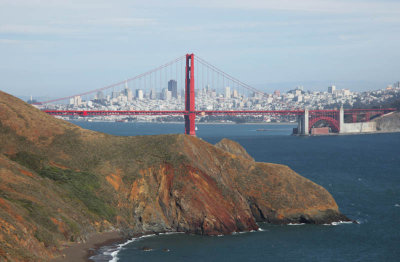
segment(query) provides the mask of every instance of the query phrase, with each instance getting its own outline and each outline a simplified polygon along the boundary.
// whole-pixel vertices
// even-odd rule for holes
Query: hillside
[[[400,132],[400,112],[394,112],[386,115],[375,118],[373,121],[375,121],[377,126],[377,130],[383,132]]]
[[[120,231],[128,236],[137,233],[175,231],[211,235],[258,229],[257,222],[284,223],[326,223],[348,219],[339,212],[334,199],[324,188],[297,174],[287,166],[255,162],[240,145],[225,138],[215,146],[195,137],[175,135],[120,137],[82,129],[74,125],[47,115],[18,99],[0,91],[0,258],[10,261],[43,261],[59,255],[59,251],[66,243],[83,241],[93,232]]]

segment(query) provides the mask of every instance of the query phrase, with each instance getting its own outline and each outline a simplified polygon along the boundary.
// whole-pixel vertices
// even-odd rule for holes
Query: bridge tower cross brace
[[[185,113],[184,117],[185,121],[185,134],[191,135],[195,136],[195,89],[194,83],[195,85],[194,72],[194,54],[186,54],[185,85]]]

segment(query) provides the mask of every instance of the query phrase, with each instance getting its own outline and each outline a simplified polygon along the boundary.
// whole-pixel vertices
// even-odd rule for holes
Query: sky
[[[325,89],[331,84],[357,91],[381,88],[400,80],[400,1],[396,0],[198,0],[113,0],[0,0],[0,90],[19,96],[30,95],[56,98],[99,88],[140,74],[187,53],[195,53],[212,64],[250,85],[268,92],[278,89],[289,89],[301,84],[306,89]]]

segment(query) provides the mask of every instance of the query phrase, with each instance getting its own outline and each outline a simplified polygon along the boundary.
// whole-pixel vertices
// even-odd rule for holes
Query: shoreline
[[[112,231],[110,232],[96,233],[89,236],[86,242],[82,243],[71,243],[64,245],[68,247],[66,247],[60,251],[60,255],[50,260],[52,262],[84,262],[93,261],[88,258],[94,255],[95,251],[104,246],[120,243],[126,242],[129,238],[123,236],[120,231]]]
[[[96,233],[92,234],[85,243],[69,243],[69,246],[60,251],[60,255],[50,260],[52,262],[94,262],[90,258],[98,252],[102,247],[109,246],[114,246],[123,245],[131,242],[131,240],[136,239],[147,236],[158,236],[164,234],[179,234],[181,233],[186,234],[185,232],[175,231],[153,232],[138,233],[134,234],[130,237],[123,236],[120,231],[111,231],[113,232]],[[349,220],[340,220],[333,222],[325,224],[314,224],[321,226],[336,226],[342,224],[359,224],[358,220],[347,219]],[[264,231],[258,223],[259,227],[257,230],[234,232],[230,234],[250,233]],[[290,224],[283,224],[289,226],[296,225],[307,225],[305,224]],[[261,223],[267,223],[266,221]]]
[[[147,232],[135,233],[131,236],[128,237],[123,235],[120,231],[113,231],[109,232],[95,233],[89,236],[87,241],[83,243],[79,243],[71,242],[67,244],[64,244],[65,248],[61,250],[59,256],[55,257],[50,260],[52,262],[94,262],[89,258],[96,254],[102,247],[115,245],[115,246],[123,244],[133,239],[136,239],[141,237],[148,236],[173,233],[172,234],[186,233],[184,232],[174,231],[152,232],[154,231]]]
[[[337,133],[319,134],[309,134],[305,135],[303,134],[290,134],[293,136],[317,136],[315,137],[322,136],[339,136],[356,135],[364,135],[381,134],[387,134],[396,133],[400,133],[400,129],[399,131],[380,131],[364,132],[360,132],[342,133]]]
[[[298,122],[248,122],[244,123],[226,122],[196,122],[196,125],[211,125],[215,124],[220,125],[292,125],[296,126]],[[78,122],[105,123],[137,123],[144,124],[142,123],[157,124],[184,124],[184,122],[170,121],[172,122],[158,122],[138,121],[119,122],[113,121],[89,121],[81,119],[66,119],[68,120],[62,119],[69,122],[75,121]]]

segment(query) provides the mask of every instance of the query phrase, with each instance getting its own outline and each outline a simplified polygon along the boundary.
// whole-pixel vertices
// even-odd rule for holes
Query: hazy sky
[[[0,89],[15,95],[29,95],[57,97],[98,88],[142,73],[188,52],[193,52],[220,68],[251,85],[264,88],[269,91],[286,83],[295,84],[320,83],[324,89],[327,83],[352,83],[354,91],[371,87],[381,88],[400,79],[400,0],[394,0],[202,0],[113,0],[70,0],[0,0]]]

